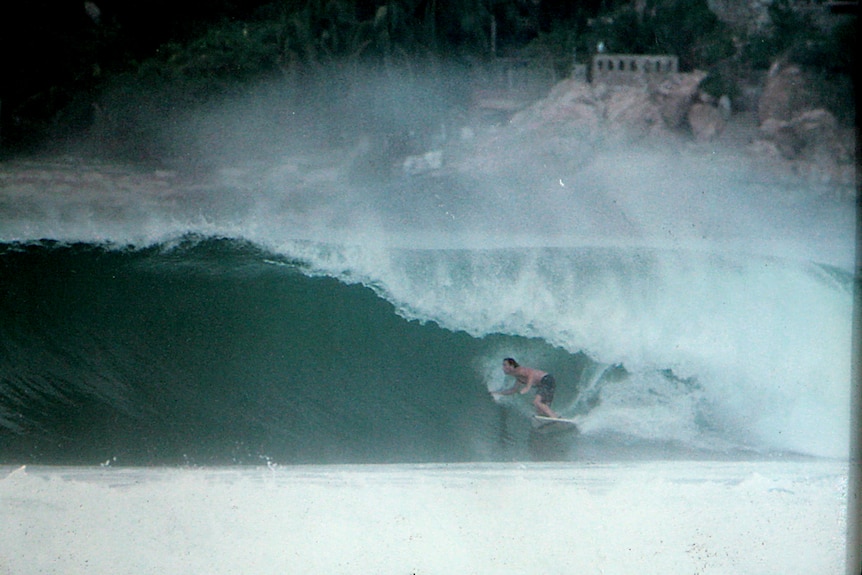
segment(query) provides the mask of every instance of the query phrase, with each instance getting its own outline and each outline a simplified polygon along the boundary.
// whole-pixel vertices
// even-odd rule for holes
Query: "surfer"
[[[537,392],[533,402],[538,414],[554,418],[560,418],[558,414],[551,409],[550,405],[553,401],[555,389],[555,381],[552,375],[544,371],[519,365],[515,359],[506,357],[503,361],[503,372],[507,375],[512,375],[515,379],[514,385],[510,388],[492,393],[492,395],[511,395],[520,390],[521,395],[529,392],[531,388],[535,387]]]

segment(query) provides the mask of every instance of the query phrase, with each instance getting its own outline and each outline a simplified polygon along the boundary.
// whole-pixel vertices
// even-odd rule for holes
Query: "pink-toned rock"
[[[760,130],[760,138],[769,142],[775,147],[783,158],[791,160],[797,158],[805,147],[805,142],[796,131],[790,122],[770,118],[761,123]]]
[[[656,135],[656,132],[661,132],[666,130],[661,113],[650,94],[646,90],[632,89],[614,89],[607,98],[605,119],[609,130],[623,132],[631,136]]]
[[[690,107],[687,117],[687,120],[695,140],[702,142],[714,140],[723,132],[726,122],[720,109],[714,106],[703,103],[696,103]]]
[[[663,142],[690,137],[699,142],[717,141],[740,150],[745,148],[751,159],[762,158],[772,167],[816,182],[848,186],[854,183],[855,140],[852,129],[842,128],[831,113],[814,105],[816,101],[809,76],[799,67],[786,65],[773,68],[755,113],[741,130],[740,116],[731,114],[730,105],[720,106],[721,98],[706,97],[699,88],[706,73],[698,72],[670,75],[659,84],[613,85],[570,79],[558,83],[547,96],[515,114],[507,125],[492,133],[459,162],[462,169],[486,171],[517,165],[523,145],[526,141],[539,159],[546,158],[577,162],[597,143],[609,138]]]
[[[699,96],[699,85],[706,76],[706,72],[696,71],[691,73],[677,74],[669,78],[659,86],[654,96],[665,124],[672,129],[678,129],[683,126],[690,108]]]
[[[783,160],[794,173],[814,182],[844,185],[851,185],[854,180],[854,135],[852,129],[842,129],[832,114],[823,109],[805,110],[787,121],[770,118],[761,123],[758,133],[758,138],[753,148],[756,152]]]
[[[511,126],[521,129],[531,129],[546,125],[556,125],[565,124],[576,125],[580,129],[591,133],[599,129],[604,113],[604,105],[594,90],[591,84],[575,80],[567,80],[557,84],[546,97],[538,101],[527,109],[514,115],[510,122]]]
[[[770,71],[762,91],[758,104],[758,116],[761,123],[771,119],[783,121],[789,121],[802,110],[809,109],[816,107],[810,80],[800,67],[795,65],[784,65],[776,63]]]

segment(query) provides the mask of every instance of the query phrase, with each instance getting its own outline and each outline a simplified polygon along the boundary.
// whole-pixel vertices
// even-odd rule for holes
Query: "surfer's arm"
[[[520,394],[526,394],[540,378],[538,376],[534,371],[528,377],[525,384],[523,389],[521,389]]]
[[[521,382],[517,382],[510,388],[503,390],[492,392],[493,395],[511,395],[515,394],[518,390]]]

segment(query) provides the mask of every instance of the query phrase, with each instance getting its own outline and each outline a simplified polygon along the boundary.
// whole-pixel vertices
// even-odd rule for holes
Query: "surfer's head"
[[[518,363],[514,358],[508,357],[503,359],[503,370],[505,373],[509,373],[520,365]]]

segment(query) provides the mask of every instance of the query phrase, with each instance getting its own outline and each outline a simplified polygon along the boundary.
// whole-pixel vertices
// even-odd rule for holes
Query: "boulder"
[[[610,86],[602,84],[591,84],[573,79],[558,83],[545,98],[513,116],[510,125],[521,130],[537,129],[542,126],[567,124],[581,132],[598,136],[604,130],[636,136],[663,135],[685,128],[688,111],[699,96],[698,86],[706,74],[702,72],[671,75],[659,85]]]
[[[650,135],[659,135],[667,130],[660,111],[650,93],[642,89],[620,88],[614,88],[606,99],[605,123],[610,132],[617,132],[632,137],[640,137]]]
[[[805,147],[805,142],[797,132],[791,122],[774,119],[768,119],[760,124],[759,139],[763,140],[771,144],[779,153],[785,159],[791,160],[797,158]]]
[[[754,144],[754,150],[763,155],[775,157],[785,162],[792,171],[810,181],[846,186],[853,184],[855,176],[854,164],[855,152],[855,137],[852,129],[842,129],[833,115],[824,109],[805,110],[788,121],[769,119],[761,123],[758,134],[758,139]]]
[[[760,96],[758,104],[758,118],[761,123],[771,119],[782,121],[790,121],[800,110],[816,108],[814,91],[811,86],[811,81],[799,66],[775,63],[770,71]]]
[[[703,142],[714,140],[723,132],[726,125],[726,121],[720,108],[704,103],[695,103],[689,110],[687,116],[687,120],[696,141]]]
[[[700,95],[699,87],[701,82],[706,76],[706,72],[694,71],[696,72],[675,74],[660,84],[653,95],[664,123],[669,129],[679,129],[684,126],[690,108]]]
[[[855,183],[855,135],[852,128],[842,128],[834,115],[821,106],[816,79],[801,66],[779,62],[773,65],[765,82],[758,104],[757,112],[759,123],[757,138],[753,150],[761,155],[779,159],[792,172],[814,182],[849,186]]]
[[[514,115],[510,122],[510,126],[524,130],[533,129],[548,125],[559,125],[564,124],[577,126],[582,131],[593,133],[598,131],[601,127],[601,121],[604,114],[604,105],[599,94],[594,90],[592,85],[585,82],[570,79],[557,84],[546,97],[536,102],[527,109]]]
[[[803,156],[808,157],[819,156],[845,162],[852,160],[852,154],[846,148],[845,139],[834,116],[824,109],[806,110],[786,122],[776,119],[768,119],[761,124],[759,132],[760,138],[772,142],[780,151],[782,156],[787,159],[796,159]]]

